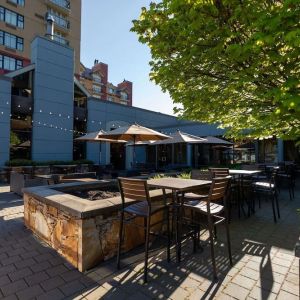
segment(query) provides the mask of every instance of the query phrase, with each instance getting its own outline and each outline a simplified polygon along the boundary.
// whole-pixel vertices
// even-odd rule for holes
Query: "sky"
[[[132,20],[139,18],[141,7],[148,6],[151,0],[82,0],[81,61],[86,67],[92,67],[95,59],[108,64],[108,80],[114,84],[120,83],[125,79],[133,82],[133,105],[139,107],[159,112],[173,115],[173,104],[168,94],[163,93],[160,88],[150,81],[149,76],[150,69],[149,62],[151,58],[149,48],[145,45],[139,43],[136,33],[130,32],[132,25]]]

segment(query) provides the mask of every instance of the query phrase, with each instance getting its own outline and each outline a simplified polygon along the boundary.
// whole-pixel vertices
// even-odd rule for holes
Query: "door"
[[[125,169],[126,157],[125,144],[121,143],[110,143],[110,161],[114,169],[119,170],[123,170]]]

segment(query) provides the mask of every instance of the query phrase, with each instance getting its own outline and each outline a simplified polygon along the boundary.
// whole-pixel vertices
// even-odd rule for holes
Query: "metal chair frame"
[[[168,205],[152,205],[148,186],[146,180],[138,179],[118,178],[118,182],[122,201],[122,206],[120,214],[119,240],[118,244],[117,261],[117,268],[120,269],[120,262],[122,242],[124,237],[124,223],[128,223],[132,221],[137,217],[144,217],[144,226],[132,223],[136,226],[144,228],[145,244],[144,273],[144,282],[148,282],[148,268],[149,246],[149,238],[150,234],[157,235],[150,231],[152,226],[165,222],[164,218],[160,221],[151,224],[151,217],[156,213],[160,211],[167,210],[166,214],[167,232],[167,260],[170,261],[170,248],[171,244],[170,233],[170,228],[169,209]],[[128,205],[126,199],[136,200],[136,203]],[[163,192],[164,198],[166,202],[166,195],[164,189]],[[125,217],[125,213],[129,215],[129,217]]]
[[[214,278],[217,279],[217,270],[215,257],[214,244],[214,238],[216,238],[216,226],[225,223],[226,231],[228,252],[230,265],[232,265],[232,260],[231,247],[229,227],[229,219],[227,206],[227,202],[230,184],[230,178],[226,178],[213,178],[209,193],[206,198],[203,198],[199,203],[205,201],[206,203],[206,212],[195,205],[191,205],[187,202],[183,203],[184,207],[191,209],[196,212],[203,215],[207,215],[207,223],[208,227],[212,261]],[[216,213],[211,212],[211,205],[213,200],[215,202],[219,201],[223,201],[223,208],[220,212],[224,212],[224,215],[220,215]],[[194,219],[191,220],[194,225],[200,225],[200,222],[198,222]]]

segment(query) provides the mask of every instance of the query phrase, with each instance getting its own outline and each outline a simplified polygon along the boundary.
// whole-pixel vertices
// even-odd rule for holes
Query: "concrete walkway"
[[[290,201],[286,192],[281,192],[280,197],[281,219],[276,225],[273,221],[270,204],[262,200],[262,208],[253,216],[239,220],[236,216],[230,226],[232,244],[234,256],[234,267],[229,267],[223,229],[218,230],[218,240],[215,246],[219,271],[219,279],[216,283],[212,281],[209,245],[204,241],[204,249],[203,253],[192,254],[190,242],[183,250],[183,260],[180,265],[173,262],[169,264],[164,260],[164,254],[151,259],[149,284],[142,284],[142,263],[127,265],[118,273],[115,267],[115,261],[108,262],[90,271],[83,274],[79,272],[70,265],[54,251],[38,239],[28,230],[24,227],[23,218],[23,201],[17,196],[9,192],[8,187],[0,187],[0,299],[139,299],[257,299],[277,299],[288,300],[299,299],[299,258],[294,257],[294,245],[299,241],[300,229],[300,215],[296,213],[296,209],[300,207],[300,189],[295,191],[295,200]],[[201,239],[207,239],[206,232]]]

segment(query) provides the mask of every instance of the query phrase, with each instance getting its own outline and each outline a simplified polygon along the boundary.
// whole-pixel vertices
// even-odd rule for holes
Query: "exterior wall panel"
[[[58,44],[44,38],[38,37],[32,42],[33,54],[32,60],[35,64],[34,87],[34,99],[32,151],[32,159],[40,161],[51,160],[72,160],[73,150],[73,132],[70,131],[73,129],[73,102],[74,96],[73,61],[74,53],[72,49]],[[56,65],[59,60],[63,61],[60,67]],[[49,68],[48,64],[53,66]]]
[[[5,164],[5,162],[9,160],[10,138],[10,123],[11,103],[11,83],[10,79],[8,79],[2,76],[0,76],[0,166]]]

